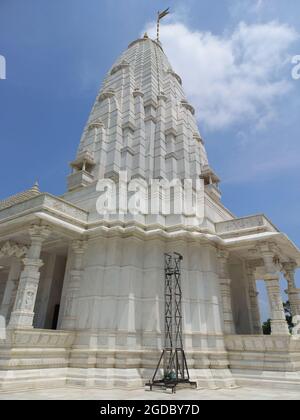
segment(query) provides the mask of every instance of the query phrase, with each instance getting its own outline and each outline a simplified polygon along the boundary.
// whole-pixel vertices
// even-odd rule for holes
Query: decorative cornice
[[[152,115],[148,115],[150,116],[145,117],[144,121],[146,122],[150,121],[154,123],[155,125],[157,122],[157,118]]]
[[[139,97],[143,98],[144,97],[144,93],[143,92],[138,89],[140,88],[136,88],[133,92],[133,94],[134,98]]]
[[[178,133],[177,134],[177,130],[176,128],[172,126],[173,127],[168,127],[170,128],[166,129],[165,133],[165,136],[170,136],[168,135],[176,137]]]
[[[133,133],[135,131],[136,127],[134,123],[130,121],[125,122],[122,126],[123,131],[125,130],[129,130]]]
[[[172,158],[176,159],[177,161],[177,157],[175,152],[171,152],[167,154],[166,154],[165,158],[166,160]]]
[[[165,92],[161,92],[157,97],[158,101],[166,102],[168,98],[167,97],[164,93]]]
[[[112,75],[116,73],[121,70],[125,69],[127,70],[130,66],[128,62],[124,60],[121,63],[113,67],[110,73],[110,75]]]
[[[98,100],[100,102],[105,100],[106,99],[107,99],[115,97],[115,91],[112,89],[108,89],[110,90],[105,91],[99,95]]]
[[[121,153],[126,153],[126,152],[133,156],[135,155],[135,154],[134,150],[130,147],[128,146],[126,146],[121,149]]]
[[[180,76],[171,69],[170,68],[167,70],[167,74],[169,74],[173,76],[178,82],[181,86],[182,84],[182,80]]]
[[[147,107],[151,107],[155,109],[156,111],[157,107],[157,102],[153,100],[155,99],[151,98],[147,100],[146,100],[144,104],[145,110],[145,112]]]
[[[182,107],[190,111],[192,115],[195,115],[195,110],[193,106],[189,104],[186,100],[182,100],[180,103]]]
[[[197,141],[203,145],[204,145],[204,141],[200,136],[200,135],[196,133],[193,135],[193,139]]]
[[[88,128],[89,132],[90,130],[95,129],[104,128],[104,126],[103,122],[99,119],[94,121],[93,121],[89,124]]]

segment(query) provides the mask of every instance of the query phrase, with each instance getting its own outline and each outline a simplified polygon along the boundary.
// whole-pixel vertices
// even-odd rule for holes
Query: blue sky
[[[7,80],[0,80],[0,144],[1,148],[0,185],[0,199],[28,188],[38,179],[41,190],[57,194],[64,193],[66,176],[69,172],[68,164],[74,157],[83,127],[103,78],[119,54],[146,29],[151,33],[157,10],[171,6],[172,15],[165,19],[162,29],[162,41],[166,52],[175,69],[183,78],[185,88],[190,100],[196,107],[200,130],[205,140],[210,162],[222,179],[223,203],[239,216],[263,212],[299,245],[300,241],[300,189],[299,176],[300,151],[299,134],[300,80],[296,81],[291,78],[291,56],[300,55],[300,2],[296,0],[189,0],[181,1],[169,0],[0,0],[0,54],[5,56],[7,64]]]

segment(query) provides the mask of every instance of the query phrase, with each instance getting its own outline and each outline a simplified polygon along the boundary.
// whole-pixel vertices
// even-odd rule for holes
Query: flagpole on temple
[[[168,15],[170,12],[168,7],[167,9],[162,12],[158,11],[157,26],[157,42],[159,42],[160,34],[160,20],[164,17]]]

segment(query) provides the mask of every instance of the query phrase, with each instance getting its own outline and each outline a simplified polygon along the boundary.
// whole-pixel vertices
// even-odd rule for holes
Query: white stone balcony
[[[256,215],[240,218],[238,218],[222,222],[216,223],[216,233],[223,236],[226,235],[233,235],[236,233],[247,233],[255,231],[256,232],[278,232],[278,230],[268,219],[265,215],[261,214],[262,215]]]
[[[68,191],[72,191],[76,189],[84,187],[92,183],[94,180],[93,176],[88,172],[84,170],[79,170],[81,171],[75,172],[73,173],[68,176],[68,181],[67,179],[68,185]]]
[[[41,194],[37,196],[11,206],[0,210],[0,222],[7,221],[16,217],[25,216],[29,214],[34,212],[45,211],[54,215],[62,217],[69,219],[76,220],[80,222],[87,222],[88,218],[88,211],[83,210],[78,207],[59,198],[46,193]]]

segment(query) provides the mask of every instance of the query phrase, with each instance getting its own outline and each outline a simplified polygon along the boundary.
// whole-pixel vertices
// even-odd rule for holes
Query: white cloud
[[[229,4],[229,11],[232,16],[232,17],[236,17],[240,18],[240,16],[245,16],[245,14],[250,15],[260,15],[264,8],[266,4],[266,0],[243,0],[235,1],[237,0],[232,0]]]
[[[289,78],[290,69],[284,67],[289,64],[290,58],[288,52],[293,42],[298,39],[298,34],[292,27],[276,22],[250,25],[242,22],[230,33],[218,36],[208,32],[193,31],[183,24],[177,22],[161,25],[161,39],[165,51],[174,69],[182,76],[185,90],[191,102],[196,108],[199,122],[212,130],[223,129],[237,123],[249,122],[259,129],[266,126],[276,114],[276,100],[287,94],[292,87],[292,82]],[[155,27],[151,25],[147,29],[151,36],[155,36]]]

